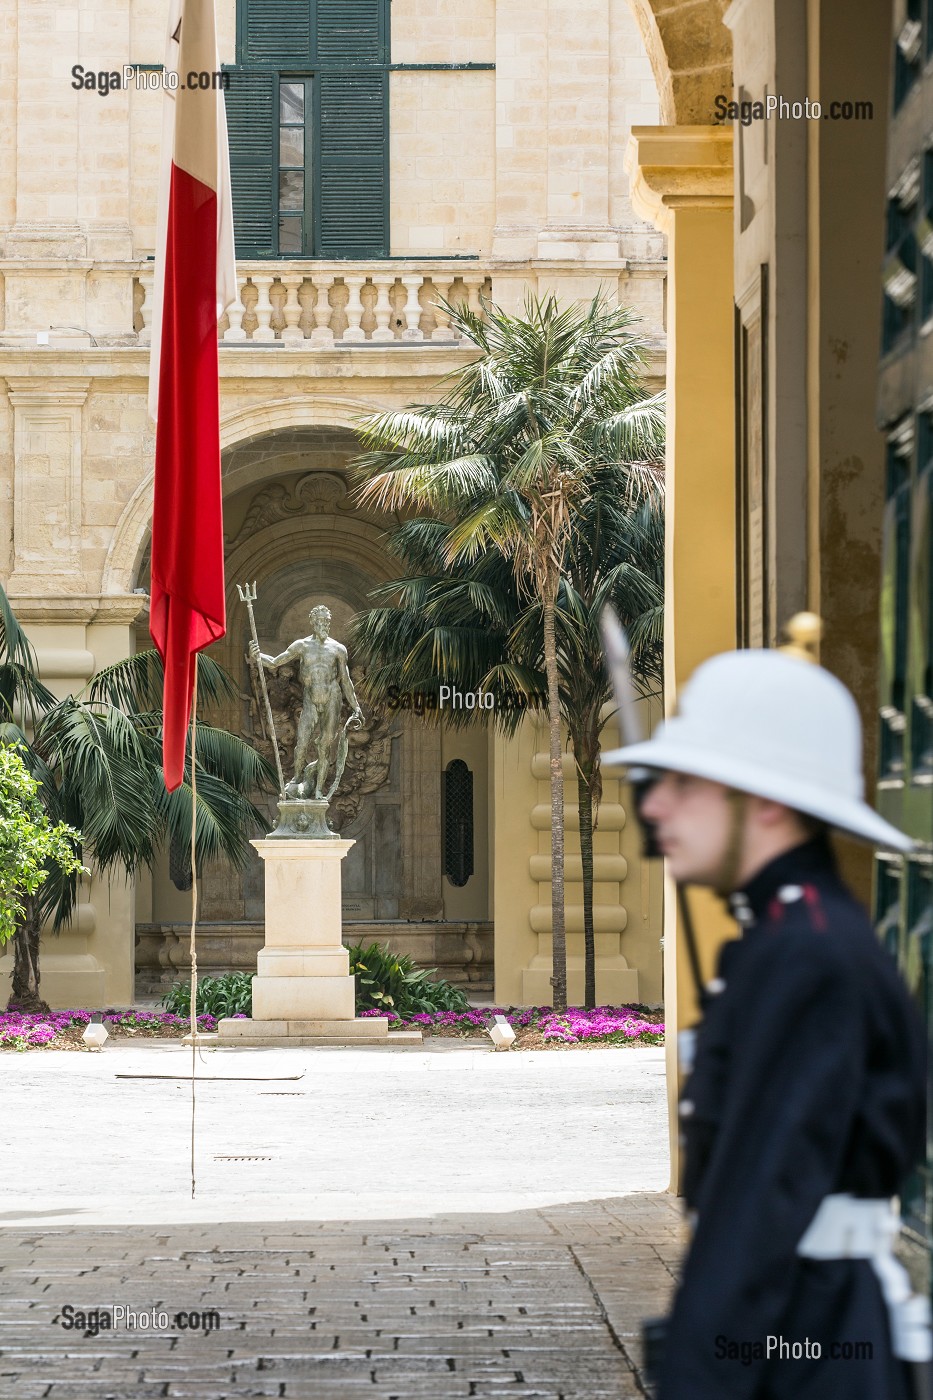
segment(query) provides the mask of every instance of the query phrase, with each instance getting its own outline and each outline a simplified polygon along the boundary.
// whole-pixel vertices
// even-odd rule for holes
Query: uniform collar
[[[775,897],[779,898],[784,889],[796,891],[796,898],[800,897],[799,887],[821,874],[833,874],[835,870],[834,858],[827,838],[821,835],[797,846],[777,857],[756,873],[746,885],[729,896],[728,903],[732,914],[743,928],[757,923]]]

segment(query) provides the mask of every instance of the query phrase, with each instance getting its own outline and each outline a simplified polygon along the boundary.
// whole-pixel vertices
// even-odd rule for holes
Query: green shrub
[[[252,972],[234,972],[215,977],[207,976],[198,979],[197,998],[197,1011],[199,1015],[207,1013],[219,1018],[231,1017],[239,1013],[251,1014],[252,988]],[[182,1016],[190,1016],[190,981],[174,983],[161,999],[160,1003],[169,1011]]]
[[[462,991],[445,980],[432,980],[432,970],[418,969],[408,955],[392,954],[387,946],[375,944],[364,950],[360,945],[349,948],[350,970],[356,979],[356,1013],[374,1010],[392,1011],[404,1019],[418,1013],[443,1010],[466,1011],[469,1005]]]
[[[445,980],[432,980],[432,970],[418,969],[408,955],[394,955],[388,948],[374,943],[367,950],[358,945],[349,949],[349,968],[356,981],[356,1013],[374,1010],[391,1011],[404,1018],[420,1013],[439,1011],[467,1011],[470,1005],[462,991]],[[243,1013],[250,1017],[252,1010],[252,973],[236,972],[214,977],[206,976],[198,980],[197,1014],[210,1014],[219,1019]],[[160,1003],[167,1010],[181,1016],[190,1015],[190,984],[186,981],[174,984],[163,996]]]

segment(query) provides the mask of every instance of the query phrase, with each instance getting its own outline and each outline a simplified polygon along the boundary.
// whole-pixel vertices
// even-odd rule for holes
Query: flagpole
[[[191,1074],[191,1140],[190,1151],[191,1197],[195,1199],[195,1131],[197,1032],[197,991],[198,977],[196,943],[196,930],[198,899],[196,849],[196,803],[197,799],[196,756],[198,653],[193,656],[194,674],[191,719],[191,832],[192,911],[189,949],[191,966],[190,985],[190,1033],[192,1053]]]

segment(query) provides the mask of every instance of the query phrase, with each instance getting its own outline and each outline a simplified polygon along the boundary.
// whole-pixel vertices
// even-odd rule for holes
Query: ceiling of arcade
[[[730,93],[732,83],[732,38],[722,20],[731,0],[630,0],[653,70],[659,93],[662,124],[707,124],[713,122],[713,103],[717,93]]]

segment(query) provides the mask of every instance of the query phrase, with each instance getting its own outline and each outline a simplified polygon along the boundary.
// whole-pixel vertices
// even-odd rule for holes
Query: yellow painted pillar
[[[665,703],[668,713],[675,709],[678,690],[701,661],[736,645],[735,434],[733,324],[733,176],[731,127],[633,127],[626,160],[635,211],[663,232],[668,239],[665,668]],[[698,1012],[673,888],[667,884],[664,919],[668,1089],[670,1107],[672,1179],[676,1190],[678,1170],[676,1031],[695,1022]],[[735,931],[718,900],[695,891],[690,897],[705,976],[710,976],[718,946]]]

